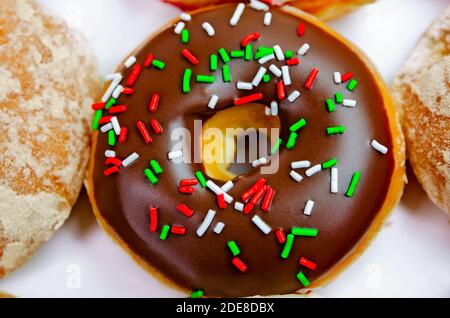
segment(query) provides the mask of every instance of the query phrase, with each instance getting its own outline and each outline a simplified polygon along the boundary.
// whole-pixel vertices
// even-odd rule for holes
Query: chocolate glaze
[[[152,68],[143,71],[135,86],[135,95],[121,96],[117,104],[127,104],[129,110],[119,117],[121,124],[129,128],[129,141],[114,147],[121,159],[135,151],[142,156],[137,163],[112,177],[104,177],[104,152],[108,148],[106,135],[98,133],[93,180],[96,202],[102,217],[134,253],[180,286],[190,289],[204,289],[207,296],[241,296],[283,294],[294,292],[303,287],[295,277],[301,268],[311,282],[322,276],[351,251],[370,226],[385,200],[394,165],[393,153],[383,156],[370,148],[370,141],[375,138],[392,150],[392,138],[381,92],[365,63],[346,46],[319,28],[305,21],[307,33],[302,38],[295,35],[299,19],[278,9],[272,9],[273,21],[270,27],[262,26],[263,13],[247,8],[237,27],[230,27],[228,22],[234,10],[234,4],[197,13],[187,25],[192,36],[189,45],[183,45],[171,28],[165,29],[146,43],[135,55],[142,64],[149,52],[168,63],[164,72]],[[303,116],[308,120],[308,126],[302,130],[296,148],[291,151],[281,148],[280,167],[278,174],[265,176],[267,183],[278,191],[269,214],[256,210],[274,230],[280,228],[289,230],[294,226],[319,228],[319,235],[315,238],[297,238],[288,261],[280,258],[282,247],[276,240],[274,232],[266,237],[251,221],[251,216],[244,216],[230,207],[225,210],[218,210],[215,197],[210,191],[197,188],[193,196],[178,195],[177,188],[180,179],[194,177],[195,171],[203,169],[200,164],[176,164],[167,160],[167,155],[173,145],[170,139],[172,129],[182,126],[193,130],[193,120],[211,115],[206,106],[212,93],[221,96],[216,111],[232,106],[234,98],[249,94],[234,87],[237,80],[251,81],[259,67],[258,63],[235,59],[230,61],[233,83],[222,83],[220,70],[215,74],[217,81],[213,84],[193,84],[192,92],[184,96],[181,92],[181,79],[185,67],[193,68],[194,74],[209,74],[209,55],[224,46],[228,51],[240,49],[240,40],[247,34],[256,31],[261,32],[261,39],[255,44],[270,47],[277,43],[285,50],[289,49],[295,52],[305,41],[311,45],[311,49],[298,66],[291,68],[292,83],[287,92],[297,89],[303,94],[293,105],[286,100],[280,103],[280,115],[283,139],[287,140],[289,126]],[[330,194],[330,175],[328,170],[297,184],[289,176],[291,161],[306,160],[316,163],[321,163],[335,156],[339,160],[340,194]],[[149,209],[152,205],[159,208],[160,228],[165,224],[185,225],[189,233],[184,236],[169,236],[168,241],[159,241],[159,234],[149,233]],[[151,118],[157,118],[165,130],[163,135],[154,137],[152,145],[145,145],[135,127],[136,121],[143,120],[148,124]],[[334,114],[327,113],[324,102],[326,98],[332,98],[339,89],[346,97],[358,100],[358,106],[353,109],[338,106]],[[337,87],[333,81],[333,71],[352,71],[360,84],[352,94],[343,85]],[[151,159],[159,160],[165,171],[157,186],[151,186],[143,174]],[[227,248],[228,240],[235,240],[241,249],[241,257],[248,265],[247,273],[240,273],[231,264],[232,255]],[[236,199],[261,176],[257,170],[238,180],[230,193]],[[202,239],[194,233],[210,207],[218,212],[212,226]],[[346,198],[344,194],[354,170],[361,170],[362,178],[354,198]],[[263,92],[265,97],[263,103],[268,104],[277,97],[273,78],[270,84],[262,84],[254,92]],[[319,76],[311,92],[302,88],[312,67],[319,67]],[[161,104],[156,114],[149,114],[147,107],[150,97],[155,92],[161,94]],[[192,67],[179,52],[187,46],[201,61],[199,65]],[[328,137],[325,133],[326,126],[345,125],[348,129],[344,135]],[[175,210],[178,203],[184,203],[193,208],[196,214],[189,220]],[[301,267],[298,262],[301,255],[319,264],[314,272]],[[302,212],[308,198],[317,202],[312,216],[305,216]],[[217,32],[213,38],[208,37],[200,25],[206,21],[210,22]],[[227,224],[221,236],[214,234],[212,228],[219,220]],[[131,70],[119,69],[127,78]]]

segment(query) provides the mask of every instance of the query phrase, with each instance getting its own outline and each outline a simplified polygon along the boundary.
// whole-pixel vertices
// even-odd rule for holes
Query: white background
[[[414,178],[410,176],[410,183],[400,204],[394,211],[387,224],[365,253],[340,276],[327,286],[319,289],[318,293],[326,297],[450,297],[450,219],[446,214],[432,205]],[[159,283],[141,269],[101,231],[92,214],[86,196],[83,194],[70,219],[56,235],[23,267],[0,283],[0,289],[21,297],[169,297],[186,296]],[[39,0],[45,5],[68,21],[70,25],[81,29],[89,40],[99,60],[102,74],[110,72],[121,59],[144,39],[148,34],[179,14],[178,9],[154,0]],[[410,53],[418,39],[432,21],[450,4],[449,0],[380,0],[330,24],[364,50],[374,62],[389,84],[394,76]]]

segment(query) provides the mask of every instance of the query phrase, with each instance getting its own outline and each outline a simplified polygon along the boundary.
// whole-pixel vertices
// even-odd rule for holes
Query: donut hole
[[[254,103],[231,107],[217,112],[212,116],[203,124],[202,137],[202,161],[206,175],[211,178],[222,181],[227,181],[232,180],[239,176],[250,174],[254,169],[253,162],[261,158],[266,158],[270,156],[273,145],[277,142],[281,125],[279,117],[266,115],[266,105]]]

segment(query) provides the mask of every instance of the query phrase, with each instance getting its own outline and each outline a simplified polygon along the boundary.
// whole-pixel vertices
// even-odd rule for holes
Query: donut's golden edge
[[[405,145],[403,133],[400,128],[399,117],[388,87],[368,59],[364,53],[324,23],[317,18],[291,6],[284,6],[281,10],[315,25],[332,36],[336,38],[344,44],[362,60],[366,63],[382,94],[392,136],[393,140],[393,149],[389,149],[394,153],[394,168],[385,201],[382,206],[376,217],[364,236],[351,252],[349,253],[326,274],[311,284],[307,289],[313,289],[325,285],[336,277],[360,255],[365,251],[369,244],[381,228],[393,209],[398,203],[403,193],[404,186],[406,182],[405,161]],[[86,184],[88,195],[95,215],[98,222],[105,232],[133,258],[137,264],[162,283],[184,293],[189,294],[191,291],[176,284],[132,251],[130,247],[123,241],[112,227],[105,221],[100,212],[95,201],[95,194],[93,186],[94,155],[96,150],[98,132],[94,132],[92,137],[93,139],[92,143],[91,156]],[[145,43],[146,43],[163,29],[168,28],[175,24],[179,19],[174,19],[165,26],[151,35],[136,49],[133,52],[139,51]],[[218,8],[226,5],[215,6],[199,9],[192,12],[193,14]]]

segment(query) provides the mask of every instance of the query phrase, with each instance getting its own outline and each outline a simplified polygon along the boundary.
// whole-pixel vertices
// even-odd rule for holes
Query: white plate
[[[415,179],[411,178],[402,202],[395,210],[387,224],[366,252],[339,277],[327,286],[317,291],[322,295],[329,297],[450,297],[450,221],[448,216],[431,204]],[[21,297],[170,297],[185,296],[159,283],[141,269],[101,231],[92,215],[86,196],[83,194],[70,219],[56,235],[23,267],[0,283],[0,289]],[[103,75],[110,72],[120,60],[149,34],[179,13],[177,9],[155,0],[39,0],[52,10],[67,19],[71,25],[82,29],[97,54]],[[390,82],[409,54],[420,36],[428,26],[445,8],[448,0],[380,0],[330,24],[363,49],[375,63],[386,80]]]

